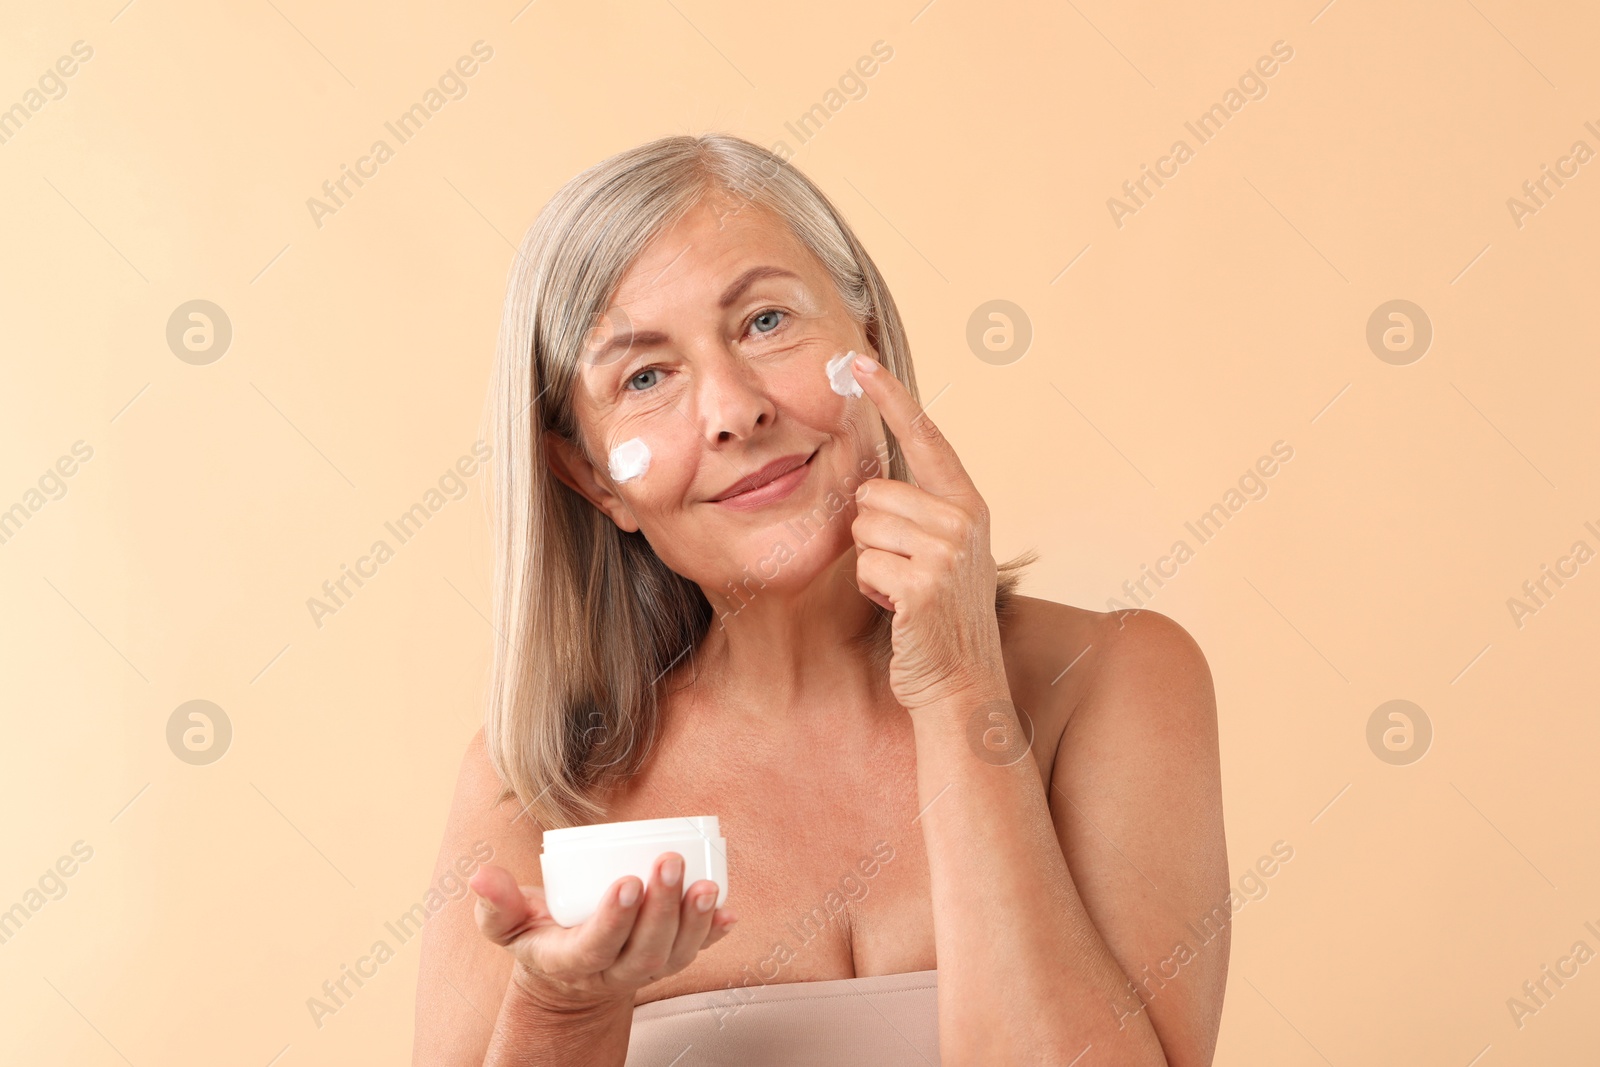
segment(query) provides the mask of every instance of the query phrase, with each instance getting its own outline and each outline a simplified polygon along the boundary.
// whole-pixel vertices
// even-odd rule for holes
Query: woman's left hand
[[[1008,696],[995,604],[996,566],[990,550],[989,511],[949,442],[920,408],[903,384],[870,356],[859,356],[853,373],[902,448],[917,485],[885,477],[865,481],[854,494],[859,511],[851,529],[858,549],[857,580],[862,594],[894,613],[890,684],[899,703],[911,712],[949,699],[994,699]]]

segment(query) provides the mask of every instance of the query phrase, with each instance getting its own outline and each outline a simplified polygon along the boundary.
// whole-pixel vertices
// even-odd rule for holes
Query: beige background
[[[607,154],[665,133],[725,130],[788,149],[845,212],[887,274],[908,321],[924,396],[998,514],[995,554],[1042,549],[1025,592],[1098,610],[1182,537],[1197,551],[1148,604],[1185,625],[1208,653],[1219,696],[1231,869],[1236,881],[1280,839],[1295,853],[1237,918],[1218,1064],[1579,1064],[1596,1056],[1600,963],[1591,962],[1519,1029],[1505,1002],[1600,926],[1595,700],[1600,564],[1589,563],[1519,628],[1506,603],[1581,540],[1600,550],[1594,303],[1600,162],[1590,162],[1519,228],[1506,201],[1600,126],[1592,5],[1460,2],[1183,5],[910,3],[771,8],[729,1],[470,3],[431,10],[276,1],[232,5],[112,0],[4,15],[0,108],[16,104],[78,39],[94,54],[0,149],[8,253],[0,264],[0,509],[18,503],[78,440],[94,452],[0,549],[2,908],[16,904],[78,840],[94,853],[0,950],[0,1063],[321,1065],[408,1062],[418,946],[407,943],[320,1029],[305,1004],[426,892],[461,746],[475,729],[490,643],[487,533],[476,477],[319,629],[305,605],[473,445],[512,247],[557,185]],[[305,205],[479,39],[494,57],[320,229]],[[164,337],[169,315],[192,299],[215,301],[232,321],[232,346],[208,366],[180,361]],[[222,760],[192,767],[167,748],[168,717],[195,698],[216,702],[235,731]],[[1420,304],[1435,332],[1421,360],[1392,366],[1367,347],[1368,316],[1393,298]],[[1435,731],[1423,760],[1391,766],[1367,746],[1367,719],[1390,699],[1415,701]],[[1034,334],[1023,358],[993,366],[967,347],[968,317],[992,298],[1023,308]],[[1295,53],[1207,145],[1184,130],[1280,39]],[[1184,530],[1281,439],[1295,454],[1207,545]],[[804,146],[786,124],[820,102],[878,39],[894,53]],[[1106,201],[1183,136],[1196,154],[1119,229]]]

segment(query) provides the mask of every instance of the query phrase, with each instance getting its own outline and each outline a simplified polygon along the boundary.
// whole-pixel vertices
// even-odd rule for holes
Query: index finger
[[[976,495],[976,489],[950,443],[901,381],[870,356],[858,352],[852,366],[854,377],[878,409],[888,427],[904,449],[908,466],[919,487],[937,496],[956,498]]]

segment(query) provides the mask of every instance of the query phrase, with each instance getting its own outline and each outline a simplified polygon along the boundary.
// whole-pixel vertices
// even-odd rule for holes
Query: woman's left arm
[[[1211,1064],[1226,970],[1230,918],[1214,693],[1203,655],[1180,625],[1155,612],[1109,617],[1091,682],[1058,747],[1048,796],[1024,746],[1007,682],[994,606],[995,564],[989,551],[988,510],[949,444],[897,379],[863,356],[856,376],[903,447],[917,486],[880,477],[857,490],[857,580],[863,594],[895,612],[890,685],[913,719],[918,766],[919,816],[930,865],[938,968],[941,1057],[946,1064],[1037,1062],[1195,1067]]]
[[[1048,797],[1020,726],[993,716],[1012,713],[1009,695],[999,689],[953,697],[915,711],[920,823],[930,863],[939,972],[941,1048],[945,1064],[1010,1063],[1099,1064],[1204,1067],[1212,1063],[1222,1006],[1231,931],[1214,698],[1205,659],[1185,630],[1163,615],[1143,611],[1121,628],[1109,624],[1094,680],[1057,748]],[[974,731],[985,723],[992,737],[986,745]]]

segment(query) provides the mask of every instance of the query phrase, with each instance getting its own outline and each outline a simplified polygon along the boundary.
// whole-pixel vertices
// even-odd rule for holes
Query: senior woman
[[[615,155],[570,180],[541,212],[513,263],[492,393],[496,648],[485,726],[466,748],[438,866],[489,844],[494,860],[474,874],[475,908],[449,906],[424,928],[414,1059],[418,1065],[787,1063],[1203,1065],[1212,1062],[1225,986],[1230,914],[1214,693],[1205,657],[1183,627],[1154,611],[1097,613],[1017,594],[1024,558],[997,566],[990,549],[990,510],[949,442],[919,405],[906,333],[882,274],[827,198],[787,160],[734,136],[667,137]],[[621,878],[580,926],[560,927],[545,908],[538,859],[544,830],[588,823],[717,814],[728,856],[728,904],[716,908],[714,882],[684,885],[681,854],[660,856],[647,879]]]

